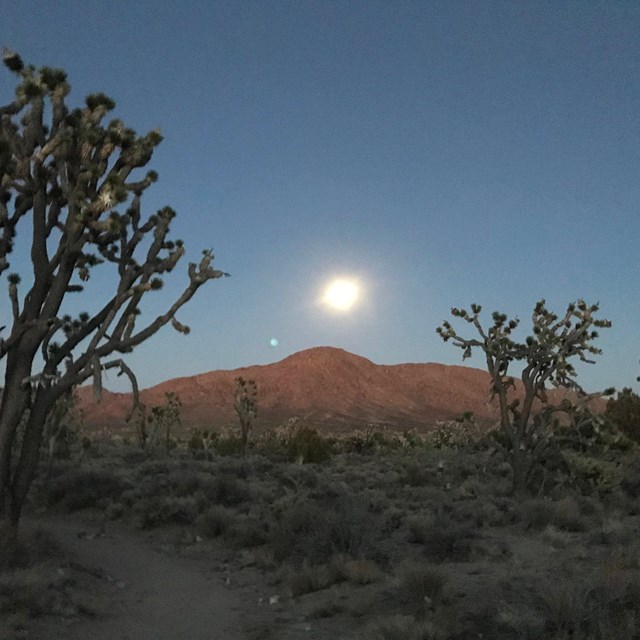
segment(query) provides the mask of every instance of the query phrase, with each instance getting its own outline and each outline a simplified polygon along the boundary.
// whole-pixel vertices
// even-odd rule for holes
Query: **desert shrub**
[[[234,512],[222,506],[213,506],[208,509],[197,518],[197,526],[199,531],[204,537],[211,538],[215,538],[226,533],[231,526],[234,520]]]
[[[287,573],[286,582],[293,597],[297,597],[309,593],[315,592],[329,587],[337,581],[337,576],[332,567],[326,564],[318,565],[311,565],[304,561],[299,566],[288,566]]]
[[[144,529],[149,529],[169,524],[185,525],[194,523],[198,515],[198,509],[194,497],[152,496],[148,498],[140,500],[135,506],[135,511],[138,521],[138,525]]]
[[[47,506],[58,506],[69,512],[90,508],[100,508],[105,506],[108,501],[118,499],[129,485],[121,478],[107,471],[73,469],[52,479],[42,485],[41,490],[41,498]]]
[[[575,532],[585,531],[588,525],[582,515],[580,507],[576,500],[571,497],[566,497],[554,504],[554,510],[553,525],[564,531]]]
[[[434,475],[432,471],[416,461],[411,461],[404,465],[404,473],[401,480],[403,483],[412,487],[417,487],[426,485],[433,481]]]
[[[5,570],[24,569],[46,561],[57,555],[59,551],[58,543],[48,532],[40,529],[33,531],[21,531],[17,540],[12,542],[12,553],[5,553],[9,547],[9,541],[4,536],[0,531],[0,572]]]
[[[430,560],[438,562],[447,561],[465,561],[469,559],[472,549],[472,543],[476,535],[474,527],[466,523],[457,523],[449,515],[439,512],[439,513],[427,516],[414,516],[407,519],[410,541],[423,545],[426,555]]]
[[[640,459],[634,458],[631,462],[627,463],[621,473],[620,486],[626,495],[632,498],[636,498],[640,497]]]
[[[332,560],[330,564],[339,580],[345,580],[355,584],[363,585],[373,583],[377,581],[382,577],[383,573],[381,569],[375,561],[364,558],[353,558],[350,556],[342,554],[337,554]]]
[[[601,454],[613,450],[626,451],[633,447],[632,442],[623,431],[611,420],[599,415],[577,411],[576,413],[572,414],[570,423],[555,429],[550,439],[550,444],[560,450],[570,450],[591,455]]]
[[[449,577],[440,569],[430,564],[407,567],[403,570],[400,577],[400,588],[404,597],[417,604],[424,606],[425,604],[429,606],[434,605],[440,602],[442,598],[444,587]]]
[[[592,544],[602,545],[608,547],[625,547],[630,548],[636,537],[636,530],[624,526],[624,523],[615,519],[610,519],[601,523],[599,528],[592,530],[589,537],[589,542]],[[638,557],[635,558],[636,566],[633,568],[638,568],[637,563]]]
[[[407,449],[417,449],[424,445],[424,441],[422,437],[416,428],[410,428],[412,429],[407,429],[403,432],[401,440],[401,444],[402,448]]]
[[[545,637],[544,635],[545,619],[541,612],[537,611],[535,607],[526,604],[515,602],[509,602],[503,601],[497,607],[494,623],[498,630],[503,630],[507,633],[509,638],[516,638],[519,640],[538,640]]]
[[[232,435],[229,435],[225,437],[219,437],[213,444],[214,449],[218,455],[225,456],[239,455],[243,453],[243,443],[240,437]]]
[[[340,449],[346,453],[369,454],[382,449],[397,449],[402,446],[402,442],[398,437],[391,435],[369,428],[364,431],[360,431],[350,434],[339,441]]]
[[[320,435],[317,430],[303,426],[295,430],[287,444],[287,456],[290,461],[299,461],[305,463],[321,463],[330,459],[332,451],[331,443]]]
[[[468,412],[456,420],[442,421],[436,422],[435,427],[427,433],[424,440],[426,444],[435,448],[451,447],[454,448],[464,447],[478,442],[482,436],[482,432],[472,413]]]
[[[378,527],[375,517],[368,511],[368,505],[355,496],[345,495],[325,503],[298,501],[283,512],[271,533],[271,543],[276,559],[281,561],[288,558],[300,560],[304,558],[313,564],[325,563],[334,555],[345,554],[355,558],[386,559],[385,554],[378,540]]]
[[[572,451],[564,451],[563,455],[572,484],[578,489],[585,494],[597,493],[602,494],[614,493],[620,490],[623,473],[618,462],[590,456]]]
[[[538,529],[543,529],[551,525],[556,528],[565,531],[586,531],[587,525],[577,501],[569,496],[557,502],[546,499],[530,499],[522,502],[518,509],[519,518],[527,528]]]
[[[632,391],[630,388],[625,388],[620,392],[618,392],[617,397],[608,399],[605,413],[605,417],[630,439],[636,443],[640,444],[640,396]]]
[[[147,459],[137,468],[137,474],[140,476],[152,476],[156,475],[165,476],[175,470],[177,464],[175,460],[165,459]]]
[[[234,547],[239,549],[243,549],[257,547],[265,544],[268,538],[268,533],[265,523],[260,521],[254,517],[246,515],[237,515],[224,533],[224,539]]]
[[[602,513],[602,503],[598,500],[590,496],[581,496],[576,497],[576,501],[579,507],[582,514],[587,517],[598,516]]]
[[[167,481],[168,487],[172,494],[181,497],[192,495],[206,486],[212,482],[211,475],[182,467],[172,471],[168,476]]]
[[[212,503],[228,507],[236,506],[249,500],[251,496],[251,492],[247,483],[243,481],[228,475],[222,475],[208,481],[202,485],[202,491],[206,499]]]
[[[23,611],[30,617],[64,613],[67,603],[64,588],[68,579],[58,574],[50,567],[34,567],[0,575],[0,612],[4,615]]]
[[[606,640],[630,640],[637,637],[640,632],[640,584],[637,573],[630,575],[618,574],[604,575],[584,583],[576,582],[575,576],[561,576],[552,581],[547,580],[539,584],[533,595],[533,606],[544,615],[545,629],[544,637],[562,640],[566,638],[590,638]]]

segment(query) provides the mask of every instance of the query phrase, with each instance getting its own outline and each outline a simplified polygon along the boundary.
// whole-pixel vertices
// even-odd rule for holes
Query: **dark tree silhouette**
[[[103,121],[116,104],[103,93],[88,95],[83,108],[70,109],[65,102],[70,89],[63,70],[25,65],[16,53],[4,50],[4,64],[18,77],[14,101],[0,108],[0,276],[7,271],[8,292],[7,325],[0,335],[0,361],[4,361],[4,388],[0,402],[0,531],[8,542],[15,541],[20,514],[37,468],[44,424],[56,401],[85,380],[93,377],[95,394],[100,394],[102,371],[114,368],[130,378],[137,396],[135,376],[118,354],[128,353],[168,323],[184,334],[189,330],[174,317],[205,282],[227,275],[212,267],[213,253],[206,249],[198,263],[189,264],[187,285],[163,313],[143,322],[139,307],[144,296],[163,287],[162,277],[172,271],[185,253],[182,241],[168,238],[175,212],[167,207],[145,218],[141,212],[141,196],[158,177],[152,170],[137,178],[133,174],[147,165],[162,137],[157,130],[140,136],[118,119]],[[101,264],[100,295],[84,294],[80,299],[92,310],[73,316],[66,312],[69,296],[81,291]],[[29,285],[21,292],[21,274],[8,272],[16,241],[30,253],[32,272],[23,275]],[[113,285],[105,290],[110,266]]]
[[[591,342],[598,336],[596,328],[611,327],[611,322],[594,318],[598,305],[587,305],[582,299],[569,305],[564,315],[559,316],[546,308],[545,300],[536,303],[532,316],[532,333],[522,342],[515,342],[512,335],[520,320],[511,319],[499,312],[492,313],[493,325],[485,330],[479,320],[481,306],[473,303],[470,310],[452,308],[452,315],[472,325],[478,334],[479,338],[462,338],[446,320],[436,331],[440,336],[463,350],[463,359],[470,357],[473,349],[477,348],[484,352],[488,371],[491,377],[491,395],[498,398],[500,413],[500,430],[504,450],[513,472],[513,488],[516,493],[525,493],[530,473],[547,451],[549,431],[559,413],[572,414],[579,407],[582,411],[589,399],[614,392],[611,388],[596,394],[586,394],[575,378],[576,372],[570,360],[574,359],[593,364],[587,356],[601,353]],[[549,404],[546,392],[549,386],[570,388],[579,397],[574,404],[567,399],[558,405]],[[515,379],[509,375],[509,369],[513,362],[523,362],[523,369],[520,377],[523,389],[522,400],[515,396]]]

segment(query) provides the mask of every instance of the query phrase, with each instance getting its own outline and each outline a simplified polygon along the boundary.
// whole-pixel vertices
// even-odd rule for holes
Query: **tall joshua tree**
[[[95,393],[100,394],[102,371],[113,368],[129,377],[137,394],[136,378],[118,354],[128,353],[168,323],[184,334],[190,329],[176,320],[176,314],[207,281],[227,275],[212,267],[213,253],[206,249],[199,262],[189,264],[186,286],[164,313],[141,322],[140,307],[143,297],[162,288],[163,277],[174,269],[186,251],[181,241],[168,238],[175,212],[167,207],[145,218],[141,212],[141,196],[158,177],[154,170],[135,177],[147,165],[162,137],[157,130],[140,136],[118,119],[104,120],[116,104],[103,93],[88,95],[83,107],[70,109],[65,102],[70,89],[63,70],[25,65],[16,53],[4,50],[4,65],[18,77],[14,101],[0,108],[0,279],[6,270],[8,290],[7,326],[0,336],[0,361],[4,361],[4,388],[0,401],[0,533],[15,541],[19,517],[36,470],[45,420],[58,400],[83,381],[93,377]],[[95,308],[72,317],[68,298],[90,284],[95,269],[110,272],[113,278],[113,293],[105,292],[103,279],[98,296],[85,294],[84,301]],[[30,252],[29,284],[21,291],[21,276],[9,268],[16,240]]]
[[[240,376],[235,379],[236,384],[234,398],[234,407],[238,415],[241,429],[241,447],[243,454],[247,448],[249,434],[253,421],[257,416],[257,386],[255,380],[246,380]]]
[[[601,393],[586,394],[576,380],[576,371],[570,359],[593,363],[589,356],[602,352],[591,343],[598,337],[597,328],[611,327],[609,320],[595,319],[598,305],[588,305],[582,300],[570,304],[564,314],[560,316],[548,310],[543,299],[536,304],[532,316],[532,333],[522,343],[513,340],[513,332],[519,325],[519,319],[511,319],[499,312],[492,313],[493,324],[485,330],[480,321],[481,306],[473,303],[470,310],[452,308],[452,315],[465,321],[474,327],[479,337],[462,338],[447,320],[436,330],[440,336],[463,350],[463,359],[470,357],[474,349],[480,349],[484,353],[491,380],[491,394],[498,399],[500,414],[500,431],[505,445],[505,452],[513,472],[513,488],[516,493],[524,493],[531,472],[547,451],[549,430],[559,412],[576,415],[577,409],[582,409],[589,399],[614,392],[610,388]],[[546,392],[549,386],[569,388],[576,392],[578,399],[573,404],[567,400],[557,405],[549,403]],[[508,373],[513,362],[520,362],[524,365],[521,374],[522,392],[516,394],[515,379]]]

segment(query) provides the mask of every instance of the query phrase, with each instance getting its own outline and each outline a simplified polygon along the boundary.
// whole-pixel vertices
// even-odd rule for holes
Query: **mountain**
[[[423,429],[433,425],[435,421],[455,418],[466,411],[472,411],[479,420],[486,421],[496,417],[496,407],[489,399],[489,375],[484,371],[467,367],[429,363],[419,364],[378,365],[363,357],[332,347],[316,347],[296,353],[276,363],[230,370],[219,370],[188,377],[172,379],[141,392],[141,399],[148,406],[164,404],[166,392],[176,392],[182,403],[181,417],[183,426],[189,429],[197,427],[209,429],[238,424],[233,403],[236,376],[255,380],[258,388],[258,416],[256,427],[274,427],[295,416],[326,431],[344,431],[369,425],[400,430],[415,427]],[[100,403],[94,401],[90,387],[82,387],[79,391],[79,402],[87,425],[112,429],[122,426],[131,402],[131,395],[104,391]]]

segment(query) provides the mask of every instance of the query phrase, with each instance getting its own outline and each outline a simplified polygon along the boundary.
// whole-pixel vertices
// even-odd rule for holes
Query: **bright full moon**
[[[350,310],[358,299],[359,295],[359,286],[354,280],[338,279],[331,282],[326,288],[322,297],[322,302],[331,308],[338,311],[346,311]]]

